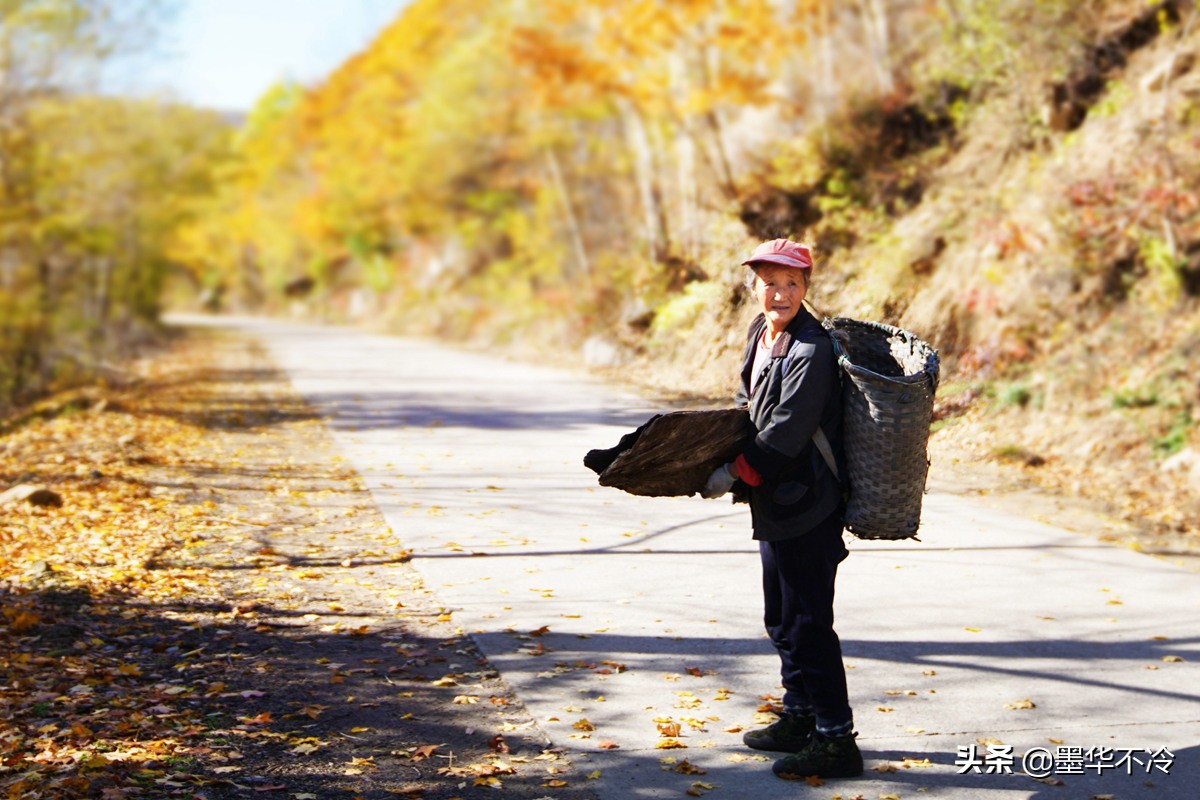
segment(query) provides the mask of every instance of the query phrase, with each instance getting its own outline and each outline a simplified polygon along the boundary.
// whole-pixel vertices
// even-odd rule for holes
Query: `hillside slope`
[[[945,365],[931,447],[935,468],[980,463],[1004,466],[1006,476],[1069,494],[1137,524],[1153,534],[1151,546],[1166,552],[1200,545],[1200,275],[1200,70],[1191,69],[1200,48],[1198,33],[1179,29],[1129,48],[1074,130],[1060,131],[1044,124],[1014,125],[1022,111],[1012,93],[1000,94],[975,110],[954,136],[954,144],[927,175],[920,199],[873,236],[842,248],[819,268],[812,300],[825,313],[885,320],[912,330],[942,349]],[[731,314],[723,297],[706,314],[705,344],[683,355],[660,347],[637,370],[679,388],[718,396],[728,389],[737,355],[744,305]]]
[[[1199,73],[1190,69],[1200,46],[1196,33],[1184,39],[1167,35],[1129,55],[1127,65],[1113,75],[1078,129],[1068,133],[1049,132],[1030,147],[1014,155],[991,137],[986,116],[967,135],[968,143],[935,179],[937,188],[912,223],[916,240],[938,236],[938,221],[962,215],[932,274],[923,279],[900,321],[946,344],[964,328],[973,328],[974,347],[958,353],[940,404],[945,421],[934,437],[935,449],[953,444],[977,457],[1015,461],[1031,480],[1108,507],[1123,516],[1149,525],[1171,550],[1171,540],[1200,538],[1200,379],[1195,370],[1200,361],[1200,181]]]

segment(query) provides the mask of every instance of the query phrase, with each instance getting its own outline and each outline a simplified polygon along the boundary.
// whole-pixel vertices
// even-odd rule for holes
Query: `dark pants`
[[[834,586],[838,564],[848,555],[842,537],[841,513],[835,514],[806,534],[782,541],[760,542],[765,606],[764,620],[767,631],[780,656],[785,710],[814,711],[819,729],[843,731],[852,721],[839,637],[834,630]]]

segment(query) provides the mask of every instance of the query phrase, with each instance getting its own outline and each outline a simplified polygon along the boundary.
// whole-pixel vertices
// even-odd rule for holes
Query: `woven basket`
[[[860,539],[914,539],[918,529],[929,462],[927,446],[939,371],[938,351],[909,332],[888,325],[836,317],[823,323],[833,338],[835,351],[845,376],[842,382],[846,457],[850,489],[845,526]]]

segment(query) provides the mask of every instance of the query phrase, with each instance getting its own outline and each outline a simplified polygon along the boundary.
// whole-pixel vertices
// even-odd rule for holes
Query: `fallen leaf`
[[[734,753],[726,757],[726,760],[732,763],[742,763],[748,761],[769,761],[770,759],[766,756],[758,754],[752,754]]]
[[[1011,710],[1026,710],[1036,708],[1036,705],[1029,697],[1006,705],[1005,708]]]
[[[428,759],[432,757],[440,745],[425,745],[414,748],[410,750],[412,760],[417,761]]]
[[[272,717],[271,712],[263,712],[254,717],[239,717],[238,720],[243,723],[249,725],[260,725],[272,722]]]
[[[8,624],[10,630],[16,633],[22,633],[28,631],[37,625],[40,621],[40,616],[36,613],[28,611],[18,611],[10,620]]]

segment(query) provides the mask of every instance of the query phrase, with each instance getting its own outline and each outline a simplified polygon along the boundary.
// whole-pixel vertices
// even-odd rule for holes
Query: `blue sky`
[[[153,58],[138,59],[137,66],[127,68],[127,79],[149,91],[164,91],[182,101],[226,111],[246,111],[267,88],[283,78],[307,84],[316,82],[365,45],[400,13],[407,0],[181,0],[178,13],[164,31]]]

